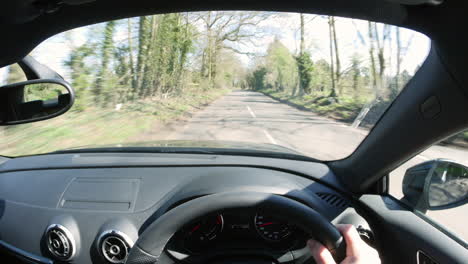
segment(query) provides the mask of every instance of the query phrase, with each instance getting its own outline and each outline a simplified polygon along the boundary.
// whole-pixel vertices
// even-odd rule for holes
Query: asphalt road
[[[292,149],[321,160],[332,160],[345,157],[351,153],[362,140],[367,132],[360,129],[352,129],[348,126],[306,111],[301,111],[272,99],[260,93],[247,91],[235,91],[217,100],[202,110],[195,113],[189,121],[182,127],[173,126],[174,130],[166,139],[207,140],[220,140],[276,144]]]
[[[201,110],[194,113],[190,119],[171,126],[164,139],[169,140],[221,140],[277,144],[300,152],[311,157],[323,160],[331,160],[343,158],[351,154],[367,134],[367,130],[359,128],[355,129],[346,124],[322,117],[310,112],[302,111],[272,99],[260,93],[248,91],[233,91]],[[468,165],[468,150],[457,149],[440,146],[434,146],[418,155],[390,174],[390,193],[397,198],[401,197],[401,184],[404,173],[407,168],[430,159],[441,158],[451,159]],[[445,226],[464,239],[468,241],[468,229],[465,224],[468,219],[468,205],[458,208],[441,211],[434,211],[427,213],[430,217]]]

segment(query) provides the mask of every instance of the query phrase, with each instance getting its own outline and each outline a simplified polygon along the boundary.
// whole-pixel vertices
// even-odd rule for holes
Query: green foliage
[[[296,57],[298,70],[300,86],[301,88],[301,92],[308,93],[312,92],[311,91],[311,87],[313,70],[313,63],[309,52],[302,52],[304,53],[300,54]]]
[[[242,82],[245,80],[245,71],[241,61],[239,59],[233,52],[229,51],[224,51],[219,54],[220,57],[217,63],[218,65],[217,75],[215,77],[215,87],[221,88],[225,88],[240,87]]]
[[[276,38],[273,43],[271,43],[268,49],[266,59],[267,75],[265,79],[266,81],[266,87],[271,87],[279,91],[288,91],[291,95],[297,84],[298,77],[296,61],[288,49]]]
[[[180,91],[183,79],[181,77],[185,72],[188,53],[192,51],[194,34],[194,27],[183,20],[183,15],[178,13],[176,14],[166,14],[158,16],[154,16],[149,19],[150,23],[146,22],[139,25],[145,27],[140,29],[140,43],[147,42],[147,45],[140,46],[139,55],[139,60],[146,60],[143,66],[143,70],[137,69],[140,73],[140,85],[138,93],[140,98],[144,98],[154,96],[158,94],[174,94]],[[142,37],[141,34],[146,34],[146,37]]]
[[[115,21],[111,21],[106,23],[103,35],[103,40],[100,48],[101,52],[100,56],[101,62],[100,68],[93,92],[94,100],[96,104],[101,105],[105,107],[109,102],[113,101],[113,96],[114,92],[112,90],[115,86],[116,81],[110,68],[110,64],[114,53],[114,40],[113,40],[116,23]]]
[[[271,89],[278,91],[286,91],[291,94],[292,94],[298,83],[298,74],[296,60],[285,46],[276,38],[269,46],[264,62],[259,65],[248,77],[247,81],[253,90]]]
[[[266,89],[265,80],[267,73],[267,68],[263,66],[259,67],[257,67],[248,77],[248,78],[247,82],[250,87],[255,90],[262,90]]]
[[[187,84],[188,79],[183,77],[187,74],[186,64],[189,53],[193,51],[195,39],[195,27],[187,22],[183,14],[167,14],[155,16],[139,17],[137,40],[137,49],[135,54],[131,44],[134,36],[131,31],[133,23],[129,21],[124,25],[114,21],[106,22],[101,32],[94,32],[99,36],[96,44],[92,38],[81,46],[73,48],[68,59],[65,63],[71,70],[72,83],[77,92],[77,102],[73,110],[82,111],[92,102],[96,105],[103,108],[110,107],[133,100],[149,98],[163,94],[173,96],[179,94]],[[128,24],[127,34],[128,40],[124,42],[115,42],[116,31],[121,29]],[[87,66],[89,60],[99,61],[97,68],[94,72],[91,66]],[[136,63],[131,59],[136,55]]]
[[[76,100],[74,105],[72,109],[74,111],[82,111],[85,109],[86,105],[89,100],[89,92],[90,86],[92,82],[91,69],[87,64],[85,60],[90,56],[94,54],[94,49],[90,44],[86,43],[78,47],[73,48],[70,53],[69,57],[64,63],[70,70],[72,79],[71,84],[75,91]]]
[[[279,91],[272,89],[266,89],[260,91],[278,100],[287,102],[301,109],[306,109],[327,117],[346,122],[352,122],[357,116],[362,108],[365,104],[365,102],[351,97],[342,97],[338,102],[327,96],[320,96],[316,97],[308,95],[302,96],[292,96],[288,93],[283,91]]]
[[[32,84],[25,86],[24,93],[24,101],[27,102],[38,100],[47,101],[45,100],[57,99],[59,95],[64,94],[62,93],[67,93],[66,89],[60,85],[56,84],[46,83],[48,84],[42,83],[38,84]]]
[[[328,62],[322,59],[316,61],[313,68],[313,72],[312,73],[313,77],[310,84],[309,85],[309,92],[312,93],[319,93],[323,92],[328,91],[331,89],[330,72],[330,66]]]
[[[151,39],[151,24],[150,17],[146,16],[139,17],[138,43],[138,50],[136,70],[136,85],[133,89],[132,99],[134,98],[139,94],[141,94],[141,88],[144,77],[145,68],[148,57],[149,51],[149,47]]]

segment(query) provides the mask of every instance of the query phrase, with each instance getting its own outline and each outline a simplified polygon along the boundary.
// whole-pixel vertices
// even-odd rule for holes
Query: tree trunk
[[[161,16],[152,16],[147,20],[146,32],[147,36],[145,38],[146,43],[145,60],[143,67],[143,71],[140,90],[140,97],[145,98],[151,96],[156,88],[154,83],[156,72],[156,68],[159,66],[154,63],[155,59],[155,55],[157,47],[156,38],[157,32],[157,17]],[[147,62],[151,61],[151,63]]]
[[[137,93],[141,95],[142,91],[141,90],[145,72],[144,73],[147,58],[148,46],[148,17],[146,16],[142,16],[139,20],[139,35],[138,37],[139,41],[138,45],[137,64],[137,89],[138,89]]]
[[[107,90],[111,88],[106,86],[109,84],[107,82],[109,78],[109,68],[112,55],[113,57],[113,52],[114,46],[113,39],[115,27],[115,21],[111,21],[106,23],[104,32],[103,41],[101,47],[101,64],[96,83],[93,92],[95,104],[100,104],[105,107],[110,100],[111,102],[111,92]]]
[[[356,56],[359,56],[355,54],[352,59],[352,63],[353,79],[352,84],[353,92],[353,96],[356,100],[358,97],[358,88],[360,73],[360,62],[358,57]]]
[[[217,74],[218,61],[218,57],[220,52],[222,48],[222,44],[219,40],[214,43],[214,44],[212,56],[211,71],[211,77],[212,79],[211,88],[214,88]]]
[[[339,86],[339,83],[341,75],[341,65],[339,55],[338,43],[336,33],[335,17],[332,17],[332,23],[333,41],[335,52],[335,58],[336,62],[335,67],[336,71],[336,85]]]
[[[378,74],[377,83],[379,93],[379,97],[382,96],[382,91],[384,87],[384,74],[386,66],[385,65],[384,49],[385,35],[385,28],[383,33],[382,34],[382,38],[381,38],[378,30],[377,23],[373,22],[374,28],[374,36],[376,41],[377,47],[378,70]],[[385,24],[384,27],[386,26]]]
[[[300,50],[299,54],[302,55],[304,53],[305,49],[305,40],[304,36],[305,32],[304,27],[304,14],[302,13],[300,13]]]
[[[333,28],[332,24],[333,24],[331,15],[328,17],[329,31],[329,41],[330,61],[330,69],[331,85],[331,89],[329,97],[335,97],[337,96],[336,89],[335,84],[336,86],[335,79],[334,61],[334,57],[333,38]]]
[[[304,14],[300,12],[299,16],[300,20],[300,48],[298,56],[296,57],[296,61],[298,68],[298,73],[299,79],[297,84],[292,92],[293,97],[294,96],[301,96],[304,94],[304,90],[303,83],[304,74],[302,71],[303,56],[305,51],[304,24]]]
[[[371,64],[372,83],[372,87],[374,91],[375,97],[377,98],[380,96],[378,84],[377,86],[377,75],[376,64],[374,54],[375,49],[374,44],[374,38],[373,27],[372,22],[368,21],[368,26],[369,44],[369,53]]]
[[[397,49],[396,54],[397,52],[396,61],[396,66],[395,85],[395,89],[397,89],[397,92],[400,88],[400,82],[399,77],[401,69],[400,70],[401,64],[401,43],[400,34],[400,30],[397,26],[396,31],[396,41]]]
[[[130,18],[126,21],[128,22],[127,26],[128,26],[127,32],[128,36],[128,43],[129,61],[130,71],[131,77],[130,75],[131,81],[131,90],[133,95],[136,91],[137,87],[137,77],[135,73],[135,67],[133,55],[132,27],[131,18]]]

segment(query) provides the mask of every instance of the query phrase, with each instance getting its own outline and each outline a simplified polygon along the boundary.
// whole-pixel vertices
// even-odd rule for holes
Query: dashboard
[[[0,251],[34,263],[52,263],[56,261],[70,263],[123,263],[132,247],[141,235],[153,222],[176,207],[198,197],[219,193],[248,191],[273,194],[287,197],[300,202],[313,209],[333,223],[351,223],[361,228],[364,233],[371,233],[368,223],[352,208],[352,201],[342,189],[336,177],[325,164],[282,159],[219,155],[160,154],[136,153],[81,153],[32,156],[7,160],[0,164]],[[225,209],[186,223],[167,243],[166,250],[173,259],[188,262],[202,256],[218,257],[227,254],[244,254],[261,255],[280,263],[307,263],[306,234],[291,221],[281,217],[281,212],[269,211]]]

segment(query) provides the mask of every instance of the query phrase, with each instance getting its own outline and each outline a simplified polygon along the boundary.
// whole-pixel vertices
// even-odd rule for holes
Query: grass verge
[[[340,98],[339,102],[332,102],[330,98],[325,96],[313,96],[309,95],[299,96],[291,96],[289,93],[285,92],[276,91],[272,89],[265,89],[265,90],[258,91],[262,93],[284,103],[299,109],[314,112],[322,116],[328,117],[343,122],[351,123],[357,116],[365,103],[363,100],[351,98]]]
[[[164,123],[177,119],[186,113],[194,111],[208,104],[219,97],[230,91],[226,89],[214,89],[201,91],[197,89],[192,91],[188,90],[179,96],[168,98],[155,98],[123,104],[120,111],[113,107],[104,109],[93,107],[87,107],[82,111],[70,111],[56,118],[33,123],[19,125],[0,128],[0,143],[2,147],[0,155],[11,156],[17,156],[44,153],[64,149],[88,145],[113,144],[122,144],[138,138],[140,134],[151,129],[157,123]]]

